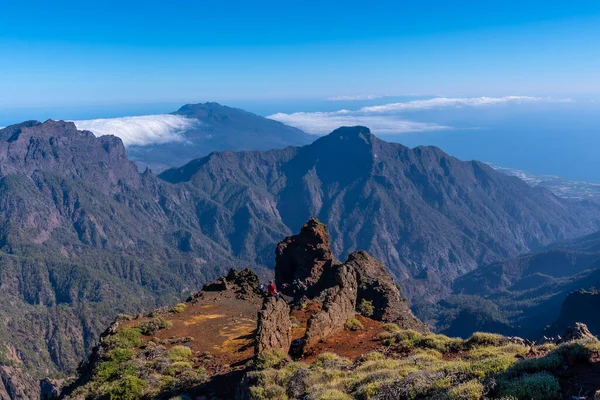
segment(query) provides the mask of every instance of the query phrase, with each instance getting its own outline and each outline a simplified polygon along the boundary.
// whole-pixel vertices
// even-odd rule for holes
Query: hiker
[[[266,295],[266,288],[265,284],[263,284],[261,283],[258,288],[259,291],[261,295]]]
[[[268,285],[267,288],[267,292],[268,296],[273,296],[277,298],[279,297],[278,294],[276,287],[273,281],[274,280],[270,280]]]

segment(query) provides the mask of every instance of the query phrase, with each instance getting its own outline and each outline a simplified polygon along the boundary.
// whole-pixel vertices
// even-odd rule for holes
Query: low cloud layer
[[[288,114],[278,113],[267,117],[301,129],[311,134],[322,135],[327,133],[340,126],[364,125],[370,128],[372,132],[381,134],[404,133],[452,129],[453,128],[433,123],[412,121],[401,116],[403,112],[424,111],[443,108],[486,107],[502,104],[510,103],[514,104],[555,101],[571,101],[567,100],[554,100],[546,98],[523,96],[506,96],[500,97],[456,98],[440,97],[422,100],[416,100],[363,107],[356,110],[341,110],[330,112],[314,112],[310,113],[302,112]]]
[[[451,128],[431,123],[418,122],[387,116],[383,116],[353,115],[349,112],[345,114],[341,112],[327,113],[328,112],[302,113],[297,113],[290,114],[278,113],[268,117],[288,125],[296,127],[303,130],[308,133],[318,135],[324,135],[329,133],[340,126],[353,126],[360,125],[369,127],[375,133],[383,134],[390,133],[403,133],[429,131],[442,130]]]
[[[100,119],[73,121],[78,129],[91,131],[97,136],[110,135],[114,135],[121,138],[125,146],[159,144],[173,142],[180,142],[185,141],[184,132],[199,125],[199,120],[187,118],[178,115],[160,114],[153,115]]]

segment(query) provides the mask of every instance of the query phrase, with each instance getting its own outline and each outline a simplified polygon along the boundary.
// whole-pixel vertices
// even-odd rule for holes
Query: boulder
[[[231,268],[226,277],[225,276],[226,281],[242,287],[258,288],[260,281],[256,273],[249,268],[244,269],[239,271],[233,268]]]
[[[275,278],[279,291],[290,296],[298,296],[310,291],[321,279],[322,273],[336,263],[330,247],[330,238],[326,226],[313,216],[302,228],[299,234],[286,238],[277,245],[276,252]],[[314,293],[322,290],[315,288]]]
[[[262,308],[258,314],[256,343],[255,348],[255,354],[260,354],[265,351],[280,349],[288,353],[292,339],[291,330],[292,328],[290,318],[290,308],[283,299],[274,297],[266,297],[263,302]]]
[[[358,282],[357,305],[360,305],[363,300],[371,302],[374,308],[373,315],[369,316],[374,319],[385,322],[392,322],[397,324],[404,329],[411,329],[424,332],[428,330],[427,326],[415,317],[411,311],[406,300],[402,297],[399,289],[383,263],[371,256],[366,251],[358,251],[350,254],[345,264],[349,266],[355,270]]]
[[[325,290],[325,299],[322,310],[314,315],[308,320],[305,338],[306,345],[311,345],[328,336],[344,329],[344,325],[348,319],[356,315],[357,283],[356,272],[351,266],[345,265],[335,267],[337,285],[329,288]]]
[[[578,322],[575,325],[568,328],[566,330],[559,340],[557,340],[557,344],[564,343],[572,341],[585,339],[592,340],[596,341],[597,339],[590,331],[587,326],[588,325]]]
[[[204,291],[221,291],[228,290],[229,286],[228,282],[225,278],[221,278],[213,282],[205,284],[202,289]]]

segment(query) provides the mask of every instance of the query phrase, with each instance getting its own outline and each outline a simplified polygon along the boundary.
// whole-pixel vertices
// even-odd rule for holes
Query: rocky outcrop
[[[577,340],[592,340],[596,341],[597,339],[591,332],[585,324],[577,322],[574,326],[567,328],[563,334],[557,342],[557,344],[569,342]]]
[[[355,270],[349,265],[336,266],[336,277],[337,285],[326,290],[325,299],[322,310],[309,319],[305,336],[305,344],[310,345],[327,336],[337,332],[343,330],[345,322],[356,314],[356,310],[357,288],[358,284]]]
[[[282,293],[291,296],[310,295],[320,291],[317,285],[321,279],[324,271],[328,270],[335,262],[330,245],[330,238],[326,226],[313,216],[302,228],[299,234],[286,238],[277,245],[275,273],[277,286]]]
[[[263,352],[278,349],[284,350],[287,354],[292,340],[291,330],[292,328],[290,318],[290,308],[283,299],[274,297],[266,297],[263,302],[262,310],[258,312],[257,331],[255,353],[259,354]]]
[[[428,331],[426,325],[416,318],[411,311],[406,300],[402,297],[398,287],[395,283],[392,276],[388,273],[383,263],[371,256],[366,252],[361,250],[350,254],[345,264],[349,266],[355,270],[358,282],[357,305],[360,305],[362,301],[369,301],[373,306],[374,310],[371,318],[385,322],[392,322],[397,324],[404,329],[412,329],[420,331]]]
[[[226,276],[218,279],[210,283],[205,284],[202,289],[202,291],[222,291],[230,289],[234,285],[238,286],[242,294],[251,293],[258,293],[258,287],[260,283],[259,279],[255,272],[248,268],[239,271],[234,268],[231,268]]]

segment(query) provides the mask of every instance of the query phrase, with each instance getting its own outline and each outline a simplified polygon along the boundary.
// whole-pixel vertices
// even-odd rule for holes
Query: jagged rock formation
[[[261,311],[258,314],[255,353],[259,354],[265,351],[269,351],[277,349],[283,350],[287,353],[290,347],[292,341],[290,315],[290,309],[286,302],[282,298],[270,297],[265,297]]]
[[[343,329],[345,322],[356,314],[357,288],[358,284],[355,270],[350,266],[347,265],[335,266],[336,285],[325,290],[322,310],[311,317],[308,322],[305,337],[306,344],[309,346],[319,340]]]
[[[372,303],[374,308],[373,319],[386,322],[395,322],[404,328],[422,331],[428,331],[427,327],[412,314],[405,299],[401,295],[391,276],[383,264],[364,251],[353,252],[343,265],[334,259],[330,246],[330,239],[326,226],[315,217],[311,217],[298,234],[287,238],[278,244],[276,252],[276,282],[282,292],[292,296],[297,305],[308,299],[322,304],[322,309],[308,320],[304,341],[305,345],[310,346],[319,340],[344,329],[347,320],[356,315],[359,302],[364,300]]]
[[[401,295],[398,285],[395,284],[392,277],[381,262],[368,254],[367,252],[361,250],[350,254],[345,264],[352,267],[356,271],[358,282],[358,291],[357,304],[364,300],[369,302],[374,306],[374,311],[371,317],[377,320],[395,323],[404,329],[412,329],[420,331],[426,331],[427,327],[413,315],[406,300]]]
[[[330,269],[335,262],[331,249],[330,238],[326,226],[312,216],[303,226],[299,234],[287,237],[276,246],[276,264],[275,273],[277,286],[282,293],[292,296],[312,295],[324,288],[317,285],[324,271]],[[312,289],[309,294],[309,288]]]

